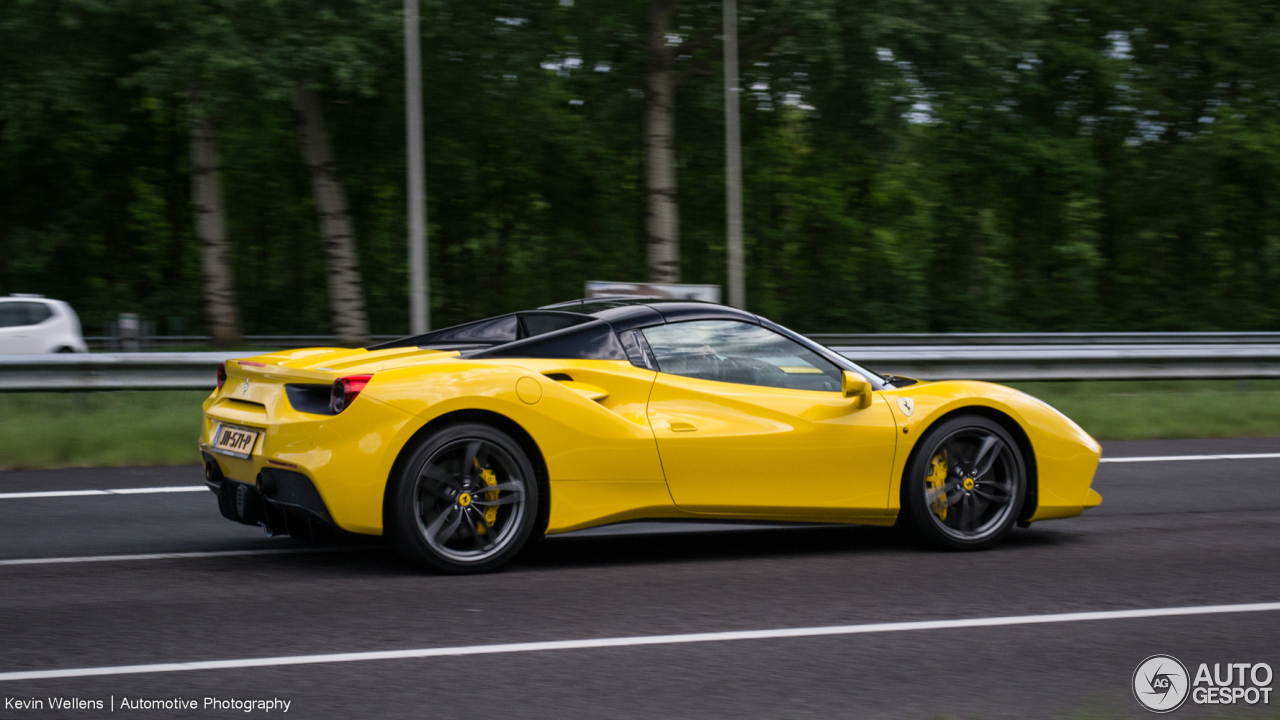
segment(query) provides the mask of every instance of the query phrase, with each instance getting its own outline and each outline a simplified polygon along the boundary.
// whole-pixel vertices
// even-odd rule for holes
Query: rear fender
[[[439,419],[470,412],[494,413],[516,424],[535,444],[545,465],[552,499],[547,533],[580,527],[606,517],[656,515],[673,506],[644,409],[656,373],[633,366],[625,361],[520,359],[518,363],[486,361],[450,363],[447,374],[431,375],[409,370],[383,373],[366,389],[382,401],[415,416],[416,431]],[[609,392],[605,397],[581,390],[583,383]],[[569,375],[573,381],[559,381],[554,378]],[[396,447],[397,456],[404,452],[405,445]]]

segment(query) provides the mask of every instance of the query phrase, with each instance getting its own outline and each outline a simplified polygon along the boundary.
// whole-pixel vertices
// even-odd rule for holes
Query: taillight
[[[330,406],[332,411],[336,414],[341,412],[352,403],[369,382],[373,375],[357,375],[341,378],[335,381],[332,388]]]
[[[219,367],[217,371],[217,390],[221,390],[223,387],[227,378],[225,365],[227,363],[223,362]]]

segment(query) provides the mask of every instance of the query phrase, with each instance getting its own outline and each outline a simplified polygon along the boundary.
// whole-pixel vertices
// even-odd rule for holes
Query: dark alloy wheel
[[[388,533],[401,553],[412,560],[441,571],[460,574],[489,571],[512,559],[526,543],[535,524],[540,500],[535,470],[521,446],[504,432],[488,425],[470,423],[448,426],[420,441],[393,479],[388,516]]]
[[[930,429],[917,447],[905,471],[902,489],[903,512],[915,533],[929,544],[946,549],[982,549],[995,544],[1016,523],[1026,495],[1026,466],[1018,445],[1004,428],[988,418],[975,415],[961,415],[946,420]]]

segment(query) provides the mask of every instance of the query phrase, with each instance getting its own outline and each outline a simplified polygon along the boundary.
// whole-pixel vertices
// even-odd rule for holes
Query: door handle
[[[696,426],[689,422],[681,420],[677,420],[669,422],[669,430],[673,432],[687,432],[696,431]]]

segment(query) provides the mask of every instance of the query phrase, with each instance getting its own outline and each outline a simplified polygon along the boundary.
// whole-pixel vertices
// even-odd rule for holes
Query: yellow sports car
[[[635,519],[904,524],[929,544],[954,550],[988,547],[1018,524],[1077,515],[1102,501],[1090,487],[1101,447],[1076,424],[1043,402],[1011,388],[974,381],[928,382],[873,374],[848,359],[755,314],[709,303],[598,297],[499,316],[364,349],[313,348],[229,361],[219,370],[217,389],[205,402],[200,443],[208,481],[226,518],[304,537],[322,522],[355,533],[386,536],[407,557],[430,568],[457,573],[488,571],[508,561],[531,539]]]

